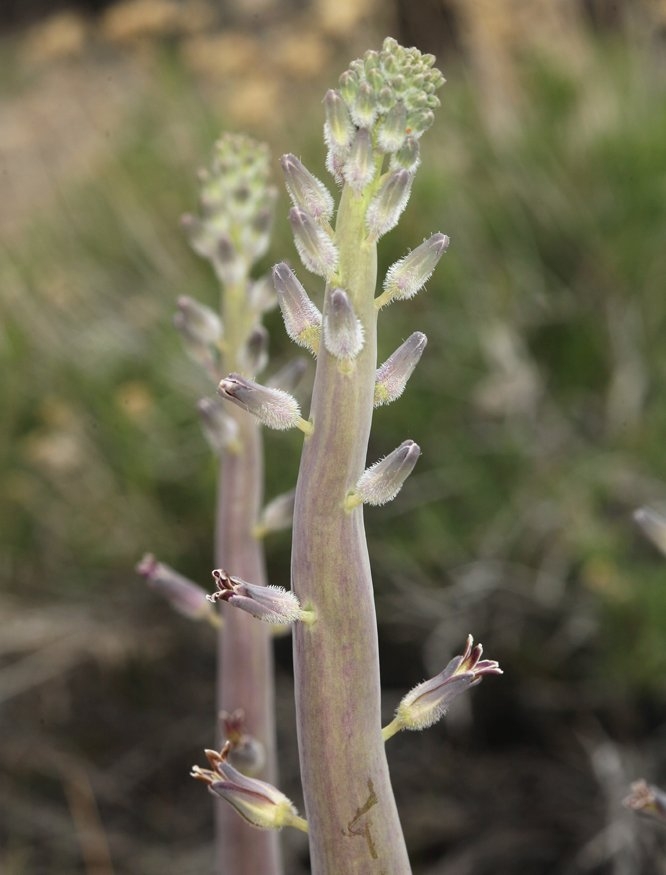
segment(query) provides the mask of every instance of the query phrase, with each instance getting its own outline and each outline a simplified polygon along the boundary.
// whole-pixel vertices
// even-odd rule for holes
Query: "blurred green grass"
[[[366,515],[380,596],[417,566],[425,587],[440,588],[471,563],[487,563],[496,589],[510,588],[516,568],[528,582],[527,591],[566,618],[590,606],[600,630],[592,642],[601,653],[591,676],[665,692],[666,564],[634,531],[630,511],[639,504],[664,501],[666,492],[666,299],[662,282],[666,272],[666,98],[663,65],[635,46],[611,41],[590,44],[583,74],[534,56],[524,58],[518,71],[525,97],[509,130],[497,133],[484,117],[475,80],[459,60],[443,64],[448,79],[438,123],[424,139],[423,161],[404,220],[380,245],[380,272],[430,233],[442,229],[453,243],[426,292],[407,305],[394,305],[381,316],[380,355],[385,357],[414,329],[427,331],[429,347],[402,400],[376,414],[370,461],[410,436],[424,449],[419,467],[393,508]],[[187,293],[214,305],[219,292],[206,266],[190,252],[178,227],[178,216],[196,205],[196,172],[227,119],[211,109],[176,55],[165,52],[151,73],[152,83],[115,136],[94,176],[64,184],[54,203],[25,223],[19,238],[0,252],[0,285],[5,313],[0,345],[0,450],[2,567],[7,589],[20,598],[97,598],[110,581],[132,590],[134,562],[146,549],[205,582],[209,577],[215,468],[192,413],[195,399],[211,390],[182,352],[170,322],[176,296]],[[313,109],[265,127],[275,153],[294,150],[322,177],[323,150],[312,127]],[[269,434],[268,496],[292,486],[300,443],[294,436]],[[286,199],[282,198],[273,247],[262,266],[295,254],[285,227]],[[275,583],[286,582],[289,546],[282,540],[267,545]],[[275,366],[292,354],[276,314],[268,320]],[[536,646],[538,630],[522,634]]]

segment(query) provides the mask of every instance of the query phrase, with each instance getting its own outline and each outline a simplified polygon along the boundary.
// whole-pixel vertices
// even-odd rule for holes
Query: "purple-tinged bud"
[[[266,381],[266,386],[274,388],[278,388],[288,392],[294,392],[299,385],[305,374],[308,368],[308,360],[303,357],[298,357],[290,360],[276,372]]]
[[[350,105],[350,113],[354,124],[360,128],[370,128],[374,123],[377,116],[378,108],[373,87],[367,82],[361,82],[354,100]]]
[[[248,294],[248,299],[251,307],[258,316],[271,311],[277,306],[278,302],[272,279],[270,275],[266,274],[258,280],[250,283]]]
[[[329,149],[344,150],[350,146],[353,138],[355,129],[350,117],[347,107],[341,96],[337,91],[330,89],[323,99],[326,119],[324,129],[324,139]]]
[[[303,610],[296,595],[291,591],[275,586],[256,585],[230,575],[222,569],[216,569],[212,573],[218,590],[206,598],[211,602],[224,601],[266,622],[277,624],[288,624],[301,620],[309,623],[313,618],[312,612]]]
[[[239,367],[242,372],[253,377],[262,372],[268,363],[268,349],[269,337],[268,332],[263,325],[258,324],[252,330],[244,346],[239,353]]]
[[[658,787],[654,785],[648,785],[644,778],[632,783],[630,787],[631,793],[623,799],[623,805],[630,809],[654,818],[662,822],[666,822],[666,793]]]
[[[173,324],[187,343],[200,346],[209,346],[216,345],[222,337],[222,323],[218,315],[210,308],[187,296],[180,296],[177,300],[177,310],[173,318]]]
[[[333,274],[338,264],[338,252],[334,242],[326,231],[317,224],[309,213],[297,207],[293,207],[290,211],[289,216],[296,247],[302,262],[308,270],[328,280]]]
[[[211,256],[211,261],[218,278],[222,283],[233,285],[242,281],[247,273],[248,267],[246,260],[239,254],[228,235],[223,233],[218,236],[214,250]]]
[[[411,174],[401,169],[389,173],[369,205],[366,216],[366,225],[372,238],[377,239],[392,229],[397,223],[408,202],[413,178]]]
[[[393,153],[399,150],[405,141],[406,135],[406,111],[403,101],[398,101],[388,111],[378,126],[377,137],[377,143],[381,151],[387,153]]]
[[[308,296],[302,285],[286,263],[282,262],[273,267],[273,281],[288,336],[296,343],[316,354],[318,350],[321,333],[322,317],[321,313]]]
[[[643,532],[648,538],[662,553],[666,554],[666,516],[658,512],[651,508],[644,507],[634,511],[634,520],[640,527]]]
[[[420,149],[418,141],[414,137],[408,136],[399,150],[391,156],[390,165],[390,170],[403,169],[415,175],[420,163]]]
[[[375,305],[378,309],[397,299],[402,300],[411,298],[423,287],[432,274],[440,259],[449,246],[449,237],[443,234],[437,233],[423,242],[420,246],[395,263],[389,268],[383,286],[384,292],[375,299]]]
[[[415,332],[376,370],[376,377],[374,397],[374,406],[376,407],[393,402],[402,395],[406,385],[421,357],[427,343],[426,335],[420,332]]]
[[[251,263],[258,261],[267,251],[269,247],[274,216],[274,204],[272,203],[258,212],[249,225],[241,227],[241,249]]]
[[[190,772],[191,776],[207,784],[212,793],[229,802],[241,817],[253,826],[262,829],[280,829],[285,826],[292,826],[307,833],[307,822],[299,816],[293,803],[280,791],[271,784],[243,774],[227,761],[230,746],[226,744],[220,753],[208,750],[205,752],[212,769],[202,769],[195,765]]]
[[[473,646],[473,638],[469,634],[464,653],[452,659],[443,671],[435,677],[416,686],[402,699],[395,713],[395,719],[382,731],[385,741],[401,729],[420,730],[433,725],[445,715],[450,704],[457,696],[480,683],[485,675],[498,675],[503,673],[496,661],[490,660],[481,660],[483,649],[480,644]]]
[[[365,470],[359,479],[355,487],[347,496],[345,500],[345,509],[350,510],[362,503],[377,506],[382,505],[394,499],[414,467],[420,454],[420,447],[411,440],[407,440],[388,455]]]
[[[329,221],[333,215],[334,201],[332,196],[324,184],[306,169],[302,163],[293,154],[286,154],[279,160],[284,173],[287,190],[294,205],[306,211],[317,221]]]
[[[146,580],[148,586],[168,601],[173,609],[185,617],[195,620],[209,619],[213,616],[218,619],[216,614],[212,610],[205,590],[170,567],[160,562],[151,554],[146,554],[136,566],[137,573]]]
[[[253,532],[255,538],[261,538],[268,534],[288,529],[292,526],[295,497],[295,490],[291,490],[278,496],[269,502],[263,509]]]
[[[245,730],[245,715],[243,709],[236,709],[231,715],[224,711],[220,712],[220,722],[222,729],[222,737],[229,743],[228,760],[232,766],[238,769],[246,776],[252,776],[258,773],[265,765],[265,747],[259,740],[248,734]]]
[[[295,427],[304,428],[298,403],[292,395],[279,389],[265,387],[245,378],[238,374],[232,373],[222,380],[217,389],[221,397],[230,401],[255,416],[266,426],[274,429],[283,430]]]
[[[372,140],[370,132],[365,128],[361,128],[357,132],[348,157],[343,168],[343,178],[355,192],[360,192],[373,180],[375,173],[375,165],[373,157]]]
[[[213,452],[219,454],[226,449],[233,451],[239,450],[238,436],[239,428],[237,422],[225,412],[222,406],[216,399],[202,398],[197,402],[197,409],[201,422],[203,433]]]
[[[334,178],[336,183],[341,186],[344,184],[344,168],[350,153],[350,148],[338,148],[331,145],[328,149],[325,164],[326,168]]]
[[[353,360],[360,352],[363,347],[364,339],[363,327],[360,321],[355,315],[352,305],[345,291],[340,288],[336,288],[330,293],[324,315],[324,344],[328,352],[336,358],[343,361]]]

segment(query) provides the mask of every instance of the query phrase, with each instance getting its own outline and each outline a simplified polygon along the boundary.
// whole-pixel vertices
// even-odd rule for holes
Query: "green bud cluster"
[[[362,59],[355,60],[339,79],[339,90],[327,93],[324,103],[326,113],[325,138],[329,149],[327,167],[339,182],[344,180],[353,185],[352,180],[357,174],[354,168],[353,149],[355,130],[371,132],[373,149],[382,154],[391,155],[391,169],[403,169],[413,173],[418,164],[418,140],[434,121],[434,111],[441,103],[435,92],[444,84],[444,76],[434,66],[435,56],[421,53],[417,48],[403,48],[392,38],[386,38],[380,51],[367,51]]]
[[[210,168],[199,171],[200,191],[200,217],[185,215],[182,221],[192,246],[198,254],[210,260],[222,282],[240,282],[247,274],[248,268],[267,252],[277,191],[269,182],[270,157],[267,146],[241,134],[224,134],[216,144]]]

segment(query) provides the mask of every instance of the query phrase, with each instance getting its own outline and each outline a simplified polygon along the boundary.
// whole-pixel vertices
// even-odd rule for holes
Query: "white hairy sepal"
[[[374,402],[375,407],[391,403],[401,396],[407,383],[420,359],[427,343],[427,336],[421,332],[414,332],[376,371]]]
[[[363,190],[374,178],[376,169],[373,154],[371,133],[365,128],[361,128],[357,132],[347,158],[342,169],[342,175],[346,183],[357,193]]]
[[[289,217],[296,247],[302,262],[308,270],[328,280],[334,273],[338,263],[338,251],[330,235],[321,227],[317,223],[309,213],[298,207],[294,207],[290,210]]]
[[[285,179],[286,188],[294,206],[306,210],[316,221],[329,221],[333,215],[334,205],[333,197],[324,184],[316,177],[292,154],[285,154],[280,160]]]
[[[354,490],[347,496],[346,505],[349,510],[360,503],[378,506],[382,505],[394,499],[399,492],[407,478],[413,469],[420,454],[420,447],[413,441],[407,440],[385,457],[372,465],[361,475]]]
[[[324,344],[328,352],[336,358],[345,361],[352,360],[360,353],[364,343],[364,337],[363,326],[355,314],[349,298],[344,290],[340,288],[336,288],[330,293],[324,316]]]
[[[377,299],[376,303],[381,307],[396,299],[403,300],[408,299],[417,294],[431,276],[441,257],[447,249],[450,241],[447,235],[437,233],[426,240],[419,246],[391,266],[387,272],[383,287],[384,291]]]
[[[299,426],[301,419],[299,404],[293,396],[281,389],[265,387],[239,375],[232,373],[222,380],[218,387],[218,393],[225,399],[230,401],[255,416],[266,426],[278,430],[284,430]]]
[[[322,322],[322,314],[310,299],[302,285],[286,263],[282,262],[273,267],[273,280],[285,326],[288,335],[294,342],[316,354],[318,348]]]
[[[412,176],[408,171],[400,169],[391,172],[382,183],[378,192],[369,205],[366,216],[366,225],[372,238],[377,239],[395,227],[408,202],[411,190]]]
[[[293,592],[274,585],[261,585],[253,584],[231,575],[222,569],[217,569],[212,572],[218,590],[206,597],[210,602],[223,601],[246,612],[263,621],[274,624],[289,624],[304,618],[304,612],[297,597]]]

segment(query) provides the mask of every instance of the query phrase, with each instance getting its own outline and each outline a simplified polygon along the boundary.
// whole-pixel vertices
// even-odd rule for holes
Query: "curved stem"
[[[293,532],[292,587],[301,601],[317,611],[317,622],[311,626],[297,623],[294,629],[295,688],[301,772],[310,840],[312,875],[407,875],[411,872],[389,777],[381,729],[379,664],[376,617],[362,506],[345,510],[345,497],[364,469],[372,416],[376,363],[376,312],[373,301],[376,282],[376,246],[367,240],[364,221],[366,201],[345,187],[338,213],[336,240],[340,253],[339,278],[365,331],[365,344],[352,369],[341,367],[322,345],[317,362],[311,416],[315,431],[305,441],[297,485]]]

